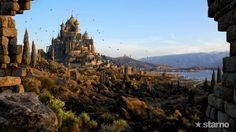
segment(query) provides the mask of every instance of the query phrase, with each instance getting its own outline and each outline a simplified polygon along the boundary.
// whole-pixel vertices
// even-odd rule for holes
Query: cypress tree
[[[36,49],[34,41],[32,42],[32,46],[31,59],[31,66],[34,67],[36,66],[37,58]]]
[[[25,31],[24,37],[24,41],[23,44],[24,42],[23,53],[23,61],[22,59],[23,63],[23,64],[28,65],[30,64],[30,48],[28,34],[27,28]]]
[[[222,71],[220,67],[218,67],[217,72],[217,83],[220,83],[222,79]]]
[[[213,70],[211,83],[211,88],[213,89],[216,83],[215,75],[215,71]]]

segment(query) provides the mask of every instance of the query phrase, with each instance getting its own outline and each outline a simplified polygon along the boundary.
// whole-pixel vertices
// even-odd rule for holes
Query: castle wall
[[[217,86],[214,88],[214,92],[208,98],[208,106],[206,114],[208,116],[209,120],[216,122],[229,122],[230,124],[230,128],[228,129],[209,129],[209,132],[222,132],[220,131],[229,132],[236,132],[236,0],[208,0],[208,4],[209,8],[208,13],[209,17],[214,18],[214,20],[218,22],[218,29],[219,31],[223,31],[227,33],[227,40],[230,44],[230,56],[223,59],[223,73],[224,71],[222,83],[223,86]]]

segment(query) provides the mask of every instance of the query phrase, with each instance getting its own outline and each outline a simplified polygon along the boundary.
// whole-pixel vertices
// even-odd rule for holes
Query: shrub
[[[102,119],[104,122],[105,123],[109,124],[114,123],[112,122],[116,119],[115,118],[112,114],[108,113],[103,113],[102,115]]]
[[[91,129],[96,129],[98,127],[98,123],[94,120],[90,120],[88,123],[88,128]]]
[[[80,117],[83,125],[85,125],[90,121],[90,117],[87,113],[83,112],[84,113],[81,113],[79,117]]]
[[[128,126],[127,122],[125,120],[119,119],[120,120],[115,120],[113,123],[113,124],[116,128],[120,130],[124,130],[124,128]]]
[[[112,125],[108,125],[102,124],[101,126],[101,130],[99,131],[104,132],[121,132],[125,130],[125,128],[128,128],[128,125],[126,121],[124,120],[121,119],[114,121]]]
[[[41,82],[38,80],[34,78],[26,78],[25,80],[24,78],[23,84],[26,92],[35,92],[37,94],[41,93],[40,92],[41,86]]]

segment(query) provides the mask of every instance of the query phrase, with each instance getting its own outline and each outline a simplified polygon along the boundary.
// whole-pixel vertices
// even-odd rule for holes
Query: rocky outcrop
[[[0,129],[1,131],[12,132],[30,131],[47,132],[53,132],[57,131],[57,119],[55,114],[46,106],[41,103],[38,98],[36,94],[31,93],[15,94],[17,93],[13,94],[0,94]]]

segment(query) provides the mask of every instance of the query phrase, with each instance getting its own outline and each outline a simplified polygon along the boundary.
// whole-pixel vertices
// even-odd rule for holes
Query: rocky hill
[[[123,65],[128,66],[126,65],[139,69],[146,69],[148,70],[153,69],[157,66],[156,65],[148,63],[143,62],[138,60],[136,60],[127,56],[123,56],[125,57],[111,58],[108,59],[112,60],[112,62],[118,65]]]

